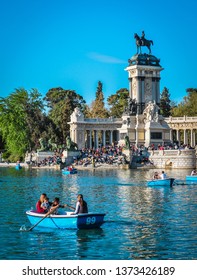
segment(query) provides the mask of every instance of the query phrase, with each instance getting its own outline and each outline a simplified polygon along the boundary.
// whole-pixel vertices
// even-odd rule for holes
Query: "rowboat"
[[[172,186],[175,179],[173,178],[168,178],[164,179],[157,179],[149,180],[147,183],[148,186],[170,186],[170,187]]]
[[[104,222],[104,218],[105,214],[97,213],[85,213],[81,214],[71,215],[72,212],[68,212],[62,211],[62,213],[58,214],[51,214],[45,218],[44,218],[46,214],[35,213],[37,212],[29,209],[26,213],[26,214],[31,224],[34,225],[37,223],[40,223],[36,226],[45,228],[72,229],[86,229],[99,228]]]
[[[67,174],[65,175],[72,174],[76,174],[77,173],[77,169],[67,170],[69,169],[62,169],[62,174]]]
[[[192,175],[194,176],[189,175],[187,176],[186,177],[186,181],[193,181],[197,182],[197,175]]]

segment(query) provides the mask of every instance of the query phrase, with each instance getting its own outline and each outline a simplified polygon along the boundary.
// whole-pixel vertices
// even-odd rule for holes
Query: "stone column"
[[[104,129],[102,132],[102,138],[103,146],[106,146],[106,131]]]
[[[132,85],[132,78],[129,78],[129,94],[130,98],[134,99],[133,98]]]
[[[173,142],[173,129],[170,129],[170,141]]]
[[[120,131],[117,131],[117,141],[121,140],[120,139]]]
[[[72,141],[74,141],[74,130],[71,126],[70,132],[70,136]]]
[[[177,128],[176,133],[176,138],[178,142],[178,145],[180,145],[180,132]]]
[[[157,102],[156,93],[156,82],[155,78],[152,78],[152,99],[156,101],[154,102]]]
[[[157,83],[156,90],[156,103],[160,103],[160,78],[157,78],[156,85]]]
[[[136,95],[137,103],[141,103],[140,92],[140,79],[136,77]]]
[[[94,141],[94,146],[93,146],[95,150],[96,148],[96,130],[94,130],[94,139],[93,137]]]
[[[94,130],[94,148],[97,149],[98,147],[98,131],[96,130]]]
[[[76,140],[76,129],[73,129],[73,142],[77,141]]]
[[[113,141],[113,130],[110,130],[110,143],[109,144],[111,145]]]
[[[92,146],[92,130],[89,130],[89,147],[91,150]]]
[[[100,131],[96,131],[96,145],[97,149],[99,146],[99,142],[98,139],[99,141],[98,136],[98,132]]]
[[[145,89],[144,82],[144,78],[142,78],[141,83],[141,92],[142,90],[141,94],[142,92],[142,97],[141,102],[144,103],[145,103]]]
[[[138,146],[138,136],[139,138],[138,133],[138,129],[136,129],[135,134],[136,141],[135,142],[137,148]]]
[[[196,145],[196,131],[194,131],[193,136],[194,148]]]
[[[187,131],[188,130],[184,129],[184,144],[186,144],[187,146],[188,142]]]
[[[190,139],[190,143],[191,147],[194,147],[194,133],[192,128],[190,131],[191,132]]]

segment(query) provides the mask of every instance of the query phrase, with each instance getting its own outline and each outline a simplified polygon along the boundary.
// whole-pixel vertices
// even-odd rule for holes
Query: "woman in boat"
[[[77,197],[77,201],[76,205],[75,212],[71,213],[72,215],[84,213],[88,213],[88,207],[86,201],[84,201],[82,193],[81,195],[80,193]]]
[[[160,177],[158,173],[159,172],[155,172],[153,178],[153,179],[157,180],[161,178]]]
[[[39,200],[37,201],[36,206],[36,212],[41,213],[45,213],[45,210],[42,206],[42,202],[43,204],[46,197],[46,194],[44,193],[42,193]]]

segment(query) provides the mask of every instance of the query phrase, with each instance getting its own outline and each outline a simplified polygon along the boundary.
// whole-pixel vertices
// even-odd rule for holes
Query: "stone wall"
[[[196,162],[197,164],[196,155],[196,150],[194,149],[190,149],[188,150],[155,150],[150,152],[150,154],[149,158],[153,163],[156,168],[172,168],[179,169],[177,168],[189,169],[196,168]]]

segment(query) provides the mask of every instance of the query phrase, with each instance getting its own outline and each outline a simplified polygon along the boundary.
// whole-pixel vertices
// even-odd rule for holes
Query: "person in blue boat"
[[[167,176],[165,172],[163,170],[160,176],[160,180],[161,179],[163,180],[167,178]]]
[[[158,173],[159,172],[155,172],[153,178],[153,179],[157,180],[161,178],[160,177]]]
[[[196,176],[197,174],[196,169],[194,169],[193,171],[192,169],[191,176]]]
[[[51,206],[49,210],[53,212],[53,214],[59,214],[58,212],[58,208],[68,208],[66,207],[74,209],[76,208],[70,206],[66,204],[62,205],[60,203],[60,199],[57,197],[55,197],[54,201],[51,203],[50,204]]]
[[[51,205],[51,203],[49,202],[49,198],[47,196],[43,199],[45,200],[41,203],[41,206],[45,211],[46,214],[49,210]]]
[[[45,209],[41,206],[44,201],[45,197],[46,199],[46,194],[44,193],[42,193],[39,200],[37,201],[36,206],[36,212],[39,213],[45,213]]]
[[[72,213],[70,214],[74,215],[84,213],[88,213],[88,207],[86,202],[83,198],[83,195],[81,194],[80,193],[77,197],[77,201],[75,211]]]

